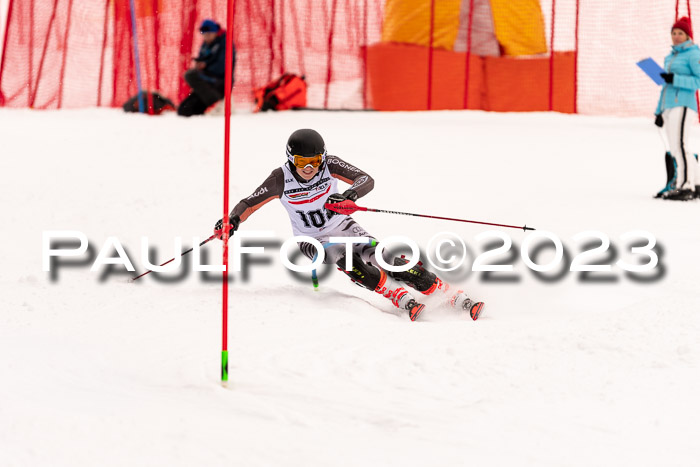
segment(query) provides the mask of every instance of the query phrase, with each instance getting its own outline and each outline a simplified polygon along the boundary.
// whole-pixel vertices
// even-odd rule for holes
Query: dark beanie
[[[202,23],[200,27],[200,31],[201,33],[210,32],[218,32],[221,28],[219,24],[214,21],[210,19],[205,19]]]

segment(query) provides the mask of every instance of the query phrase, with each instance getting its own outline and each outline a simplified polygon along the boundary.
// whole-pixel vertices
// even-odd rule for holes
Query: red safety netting
[[[687,15],[689,6],[692,13],[700,11],[700,1],[672,0],[660,0],[629,2],[581,0],[580,13],[578,70],[578,109],[581,114],[640,115],[651,116],[655,110],[659,95],[660,87],[656,85],[636,66],[636,62],[649,56],[663,66],[664,57],[670,52],[671,40],[670,31],[676,17],[676,7],[680,16]]]
[[[484,0],[462,1],[463,19],[472,31],[460,30],[453,51],[427,48],[409,57],[419,58],[407,81],[419,83],[416,108],[483,108],[489,110],[508,110],[510,100],[498,98],[513,88],[505,77],[518,73],[519,93],[537,93],[537,109],[571,111],[588,114],[649,115],[655,107],[659,89],[634,64],[649,55],[661,63],[670,46],[670,26],[676,18],[700,9],[700,0],[655,0],[651,2],[612,2],[605,0],[540,0],[546,40],[546,53],[511,61],[491,56],[482,32],[490,27]],[[94,106],[119,106],[138,91],[129,0],[10,0],[0,73],[0,105],[43,109]],[[379,95],[374,77],[368,77],[372,63],[368,52],[381,43],[387,0],[235,0],[234,39],[237,50],[234,97],[237,106],[251,106],[252,90],[287,72],[306,75],[309,108],[373,108]],[[202,42],[196,28],[205,17],[225,23],[226,2],[219,0],[134,0],[142,88],[157,91],[179,103],[189,92],[182,76]],[[413,0],[428,6],[427,26],[433,33],[448,0]],[[380,61],[394,51],[386,49],[377,56]],[[381,92],[393,92],[390,79]],[[438,43],[442,38],[430,36],[430,44]],[[536,61],[551,60],[539,67]],[[471,2],[473,14],[465,7]]]
[[[90,106],[119,106],[137,91],[129,0],[11,0],[0,80],[0,105],[45,109]],[[251,102],[253,89],[264,85],[284,72],[304,74],[309,85],[309,107],[362,108],[366,106],[364,54],[365,44],[379,40],[382,22],[382,0],[237,0],[235,4],[234,39],[237,51],[234,98],[239,105]],[[181,75],[191,66],[191,57],[196,56],[202,40],[196,30],[203,19],[212,18],[224,24],[226,3],[213,0],[135,0],[141,75],[143,89],[157,90],[177,103],[187,95],[188,88]]]

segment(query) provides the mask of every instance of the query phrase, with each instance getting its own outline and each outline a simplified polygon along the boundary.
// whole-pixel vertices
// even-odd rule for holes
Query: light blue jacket
[[[672,52],[664,59],[664,67],[667,73],[674,73],[673,84],[665,83],[662,88],[657,108],[655,113],[658,114],[669,108],[678,107],[687,107],[697,112],[696,92],[700,87],[700,48],[690,40],[680,44],[672,46]]]

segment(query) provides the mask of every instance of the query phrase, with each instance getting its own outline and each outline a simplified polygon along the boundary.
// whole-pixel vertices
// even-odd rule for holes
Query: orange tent
[[[372,107],[379,110],[463,109],[466,101],[469,109],[509,111],[550,110],[550,101],[553,110],[573,113],[575,93],[574,84],[575,55],[572,51],[548,54],[543,15],[538,0],[402,0],[386,0],[385,15],[382,42],[368,47],[368,78]],[[466,54],[469,41],[469,59]]]

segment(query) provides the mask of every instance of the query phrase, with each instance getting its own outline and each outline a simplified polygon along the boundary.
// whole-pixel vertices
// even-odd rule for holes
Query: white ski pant
[[[698,116],[696,112],[687,107],[674,107],[664,111],[662,115],[664,122],[663,129],[667,137],[670,152],[677,164],[676,181],[676,188],[694,190],[696,182],[696,177],[697,163],[693,153],[688,147],[689,131],[691,123],[698,121]]]

